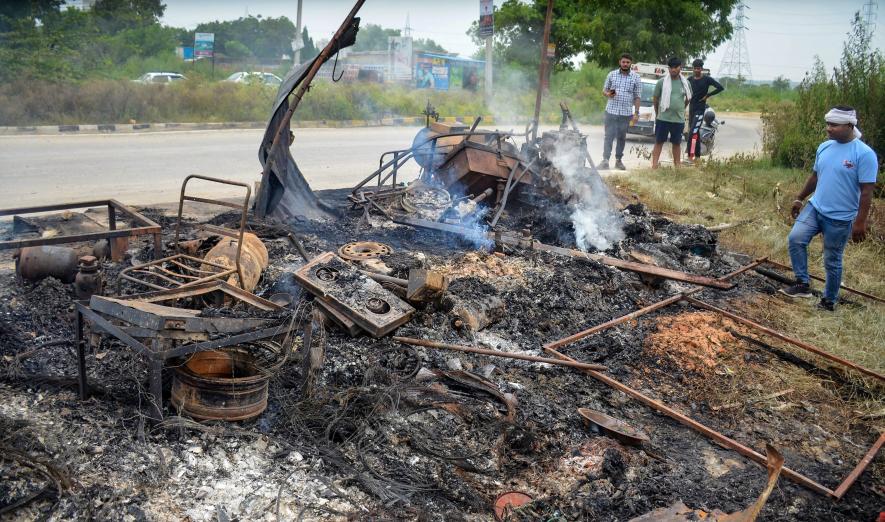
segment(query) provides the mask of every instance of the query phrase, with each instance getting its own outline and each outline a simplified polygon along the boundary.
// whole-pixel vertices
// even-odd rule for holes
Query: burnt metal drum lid
[[[602,431],[611,435],[625,443],[637,445],[650,440],[648,436],[641,431],[634,428],[625,422],[598,411],[586,408],[578,408],[578,413],[587,421],[599,427]]]

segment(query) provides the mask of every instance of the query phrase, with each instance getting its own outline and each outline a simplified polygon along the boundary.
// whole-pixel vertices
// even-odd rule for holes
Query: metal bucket
[[[171,397],[172,404],[184,414],[199,420],[215,420],[238,421],[251,419],[261,414],[267,408],[269,369],[246,347],[239,346],[228,349],[196,353],[185,362],[174,368]]]

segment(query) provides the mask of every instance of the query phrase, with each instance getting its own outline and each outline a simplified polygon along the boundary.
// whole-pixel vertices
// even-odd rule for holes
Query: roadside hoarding
[[[450,69],[447,60],[441,58],[417,55],[416,59],[415,70],[415,79],[417,88],[425,88],[445,91],[449,89],[449,73]]]
[[[195,33],[194,48],[194,58],[205,57],[214,57],[214,39],[215,37],[214,33]]]
[[[479,34],[479,38],[488,38],[493,36],[494,30],[494,4],[493,0],[480,0]]]

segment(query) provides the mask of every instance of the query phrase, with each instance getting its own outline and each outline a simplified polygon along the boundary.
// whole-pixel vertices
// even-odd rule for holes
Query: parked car
[[[260,72],[237,72],[232,74],[223,81],[238,83],[260,83],[277,86],[282,83],[282,79],[272,73]]]
[[[137,79],[132,81],[140,83],[173,83],[171,82],[186,80],[187,78],[183,75],[179,73],[169,72],[147,72]]]

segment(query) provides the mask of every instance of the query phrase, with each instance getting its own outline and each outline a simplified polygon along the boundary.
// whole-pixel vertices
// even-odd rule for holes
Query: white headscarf
[[[857,117],[855,109],[846,111],[833,108],[825,116],[825,121],[829,123],[842,124],[852,124],[854,127],[854,138],[861,138],[862,133],[857,126]]]
[[[668,74],[664,76],[662,88],[661,99],[659,102],[659,113],[663,113],[669,108],[672,89],[672,77]],[[692,95],[691,87],[688,82],[681,73],[677,76],[680,78],[683,88],[685,100],[690,100]]]

